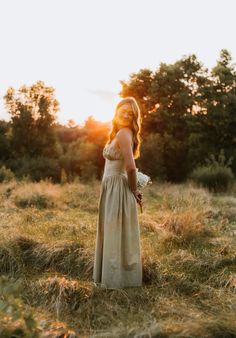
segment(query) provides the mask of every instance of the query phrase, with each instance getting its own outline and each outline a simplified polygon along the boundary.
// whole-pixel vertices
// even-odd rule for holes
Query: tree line
[[[236,70],[229,51],[222,49],[215,66],[210,70],[204,67],[195,55],[185,56],[172,64],[161,63],[156,70],[141,69],[136,73],[132,73],[127,81],[120,81],[122,87],[120,97],[131,96],[135,97],[141,107],[142,119],[142,137],[141,157],[136,160],[137,167],[152,177],[174,182],[180,182],[186,180],[194,169],[204,164],[213,155],[216,159],[223,152],[226,162],[228,161],[234,174],[236,173]],[[0,120],[0,165],[5,166],[13,171],[17,177],[29,176],[33,180],[51,177],[53,181],[60,182],[63,176],[69,181],[78,176],[85,180],[93,177],[100,179],[103,172],[104,160],[102,156],[102,150],[109,132],[110,124],[97,121],[90,115],[83,126],[74,126],[72,121],[65,126],[58,123],[56,115],[59,109],[59,103],[55,96],[54,88],[46,86],[43,81],[39,81],[31,86],[22,86],[17,90],[10,87],[4,97],[4,102],[7,110],[11,117],[9,122]]]

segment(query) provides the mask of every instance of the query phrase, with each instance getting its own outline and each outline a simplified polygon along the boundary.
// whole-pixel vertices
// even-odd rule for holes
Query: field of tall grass
[[[0,337],[92,337],[96,338],[115,337],[121,338],[130,337],[140,338],[155,337],[190,337],[229,338],[236,337],[236,189],[229,194],[213,194],[202,188],[197,188],[190,183],[182,184],[174,184],[154,182],[143,190],[144,205],[142,215],[139,210],[143,271],[143,287],[114,290],[99,289],[92,281],[92,275],[95,245],[97,216],[100,187],[99,180],[84,184],[79,181],[68,184],[52,184],[49,180],[37,183],[13,181],[0,184]]]

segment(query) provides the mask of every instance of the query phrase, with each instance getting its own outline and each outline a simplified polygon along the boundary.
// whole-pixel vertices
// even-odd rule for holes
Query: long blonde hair
[[[140,137],[141,129],[141,123],[142,121],[140,109],[138,104],[134,97],[126,97],[121,100],[117,105],[115,109],[115,115],[112,121],[112,125],[111,130],[109,134],[107,143],[105,144],[110,144],[111,142],[114,138],[119,129],[117,124],[116,117],[117,110],[123,105],[127,103],[131,105],[133,112],[134,115],[131,128],[133,132],[133,142],[134,140],[133,149],[133,154],[135,159],[139,157],[140,155],[141,135]]]

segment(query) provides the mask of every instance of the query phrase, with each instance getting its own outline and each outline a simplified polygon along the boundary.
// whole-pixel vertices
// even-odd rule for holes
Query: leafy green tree
[[[103,148],[108,136],[109,128],[109,123],[103,123],[95,120],[93,116],[89,116],[86,120],[83,127],[79,126],[73,127],[75,128],[64,126],[57,127],[57,133],[63,153],[59,156],[59,163],[62,169],[63,167],[69,180],[75,176],[79,176],[88,179],[91,177],[101,178],[102,174],[103,174],[104,160],[102,153]]]
[[[143,70],[136,74],[132,74],[128,82],[123,84],[122,96],[130,95],[136,97],[145,109],[143,113],[143,123],[142,138],[145,139],[150,134],[157,133],[161,136],[160,141],[163,146],[163,156],[166,178],[171,181],[179,181],[186,178],[189,168],[187,161],[188,155],[188,139],[191,132],[190,128],[192,115],[197,112],[198,104],[200,101],[199,89],[205,84],[206,71],[197,59],[195,55],[185,57],[173,64],[169,64],[161,63],[159,68],[153,73],[147,70]]]
[[[31,86],[23,86],[16,90],[14,88],[10,87],[4,97],[6,107],[11,117],[11,126],[12,130],[11,141],[11,146],[14,157],[28,155],[32,157],[39,156],[47,156],[52,157],[56,155],[55,145],[56,141],[55,133],[53,128],[56,118],[56,114],[59,108],[59,104],[54,94],[54,88],[46,86],[43,81],[39,81]]]
[[[129,96],[133,96],[138,102],[141,109],[142,118],[144,119],[153,108],[155,108],[155,101],[154,101],[152,96],[150,90],[153,80],[153,72],[148,69],[144,68],[146,69],[142,69],[137,73],[132,73],[128,81],[121,80],[120,82],[122,86],[122,90],[119,94],[123,97]]]
[[[208,81],[208,85],[203,89],[205,105],[207,112],[201,119],[202,124],[202,128],[201,132],[202,136],[202,149],[204,149],[204,157],[211,153],[217,156],[223,148],[226,158],[233,157],[232,168],[236,174],[236,138],[235,134],[236,130],[236,73],[235,66],[232,62],[232,58],[228,50],[222,49],[216,65],[212,70]]]
[[[79,176],[84,179],[87,180],[91,178],[96,178],[99,176],[99,172],[98,153],[101,152],[99,148],[96,144],[89,141],[84,138],[80,138],[69,145],[67,150],[65,154],[60,157],[59,161],[61,167],[65,169],[66,175],[69,177]]]
[[[0,120],[0,161],[3,162],[3,161],[11,156],[10,143],[9,139],[10,131],[10,126],[9,122],[3,121],[5,120]]]

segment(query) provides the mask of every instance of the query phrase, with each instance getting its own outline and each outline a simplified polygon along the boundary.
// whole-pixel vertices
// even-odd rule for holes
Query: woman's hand
[[[142,203],[142,199],[143,195],[142,195],[141,191],[137,190],[133,192],[134,195],[136,199],[137,203],[141,204]]]
[[[140,207],[141,213],[143,212],[142,205],[143,205],[142,198],[143,196],[141,192],[142,191],[136,190],[134,193],[135,198]]]
[[[140,206],[141,212],[142,214],[142,200],[143,194],[140,192],[142,191],[136,190],[134,191],[133,192],[133,193],[137,202]]]

